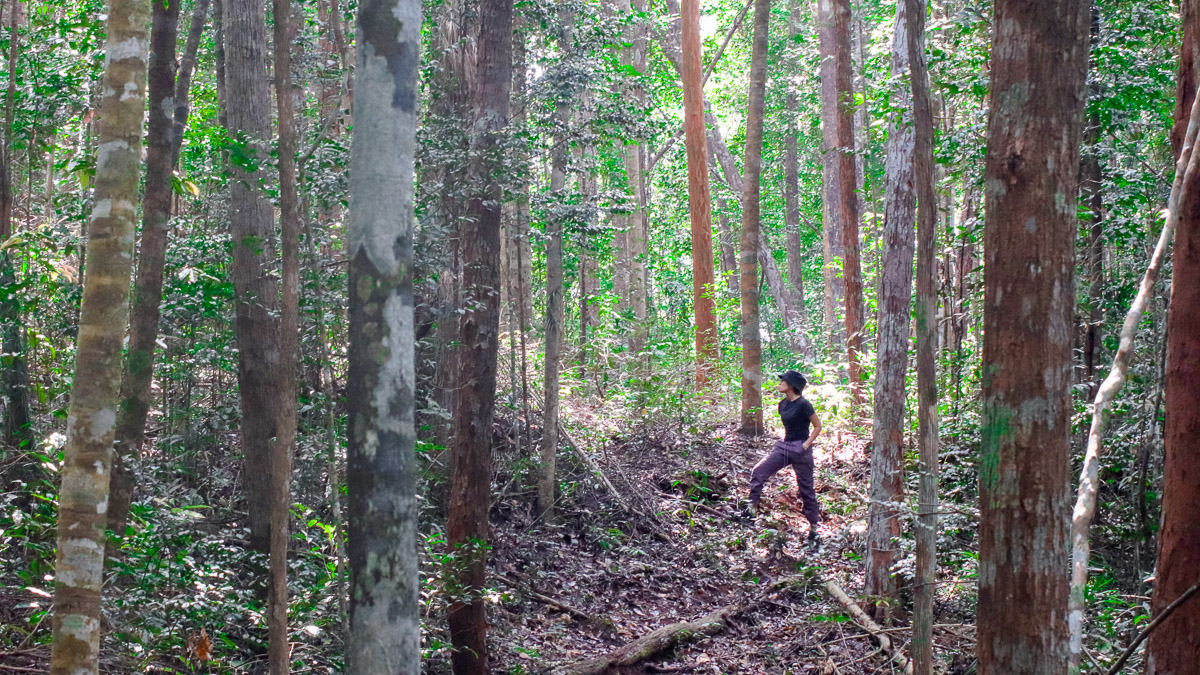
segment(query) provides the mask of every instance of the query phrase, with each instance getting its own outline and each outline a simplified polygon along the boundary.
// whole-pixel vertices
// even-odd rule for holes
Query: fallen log
[[[557,675],[602,675],[620,667],[634,666],[667,650],[701,636],[715,635],[725,630],[732,619],[746,610],[747,605],[732,605],[720,609],[693,621],[679,622],[659,628],[601,657],[565,666],[553,671]]]
[[[843,590],[835,581],[825,581],[824,586],[826,591],[848,611],[856,622],[879,642],[880,650],[896,663],[905,675],[912,675],[913,671],[912,663],[903,653],[900,649],[893,644],[886,631],[873,621]]]

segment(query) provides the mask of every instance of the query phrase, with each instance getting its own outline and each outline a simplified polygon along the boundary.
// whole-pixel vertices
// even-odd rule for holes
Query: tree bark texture
[[[53,641],[50,672],[54,675],[98,674],[101,624],[101,597],[109,484],[122,362],[122,344],[127,327],[141,155],[150,16],[148,4],[129,0],[110,0],[106,25],[105,66],[97,122],[97,149],[94,202],[88,228],[87,271],[78,332],[77,351],[59,495],[58,530],[53,617]]]
[[[459,343],[454,353],[459,389],[453,410],[452,469],[448,545],[457,558],[454,584],[464,592],[451,603],[447,614],[453,650],[452,662],[455,675],[485,675],[488,671],[485,604],[482,595],[486,581],[486,559],[492,464],[492,427],[495,404],[499,324],[499,261],[503,195],[504,152],[512,81],[511,77],[513,0],[481,0],[477,77],[471,88],[471,159],[466,171],[470,195],[462,228],[462,304],[458,316]]]
[[[556,459],[558,444],[558,422],[560,391],[559,375],[564,331],[565,311],[563,264],[563,248],[565,223],[566,176],[569,153],[567,131],[574,94],[573,87],[570,91],[560,92],[555,111],[555,134],[551,151],[550,194],[558,207],[547,220],[546,262],[547,294],[545,322],[545,354],[543,428],[540,452],[541,468],[538,485],[538,510],[543,518],[552,519],[557,485]],[[559,46],[561,58],[568,59],[572,49],[574,14],[570,9],[560,9],[560,21]]]
[[[276,400],[283,387],[283,359],[280,331],[278,284],[273,272],[276,259],[273,206],[259,183],[267,178],[263,166],[268,160],[271,119],[267,73],[265,6],[250,0],[223,0],[223,26],[225,42],[226,112],[232,142],[230,168],[230,220],[233,244],[232,271],[235,294],[235,327],[239,352],[238,379],[241,401],[241,439],[244,462],[243,479],[252,549],[269,552],[272,472],[283,468],[273,466],[274,447],[279,435],[279,407]]]
[[[346,650],[347,672],[363,675],[419,675],[420,643],[415,440],[414,300],[413,295],[414,167],[417,122],[417,81],[422,15],[420,0],[365,0],[358,10],[355,126],[352,139],[349,244],[349,373],[347,381],[348,445],[347,465],[350,587],[350,624]]]
[[[986,169],[985,282],[982,433],[979,472],[981,514],[977,653],[980,674],[1065,671],[1067,663],[1067,575],[1063,563],[1068,547],[1069,470],[1076,219],[1076,202],[1090,4],[1082,0],[1030,3],[1019,0],[999,0],[995,6],[995,31],[992,44],[992,105],[989,115]]]
[[[764,433],[762,403],[762,351],[760,331],[758,253],[761,226],[760,219],[760,202],[767,52],[770,15],[770,0],[755,0],[752,51],[749,77],[748,108],[744,162],[745,172],[739,266],[740,280],[742,357],[740,434],[760,437]]]
[[[1170,137],[1174,157],[1179,157],[1184,142],[1191,109],[1191,102],[1195,98],[1200,80],[1200,0],[1182,0],[1180,10],[1182,22],[1181,35],[1180,60],[1177,77],[1175,107],[1173,113],[1173,124]]]
[[[1172,261],[1172,288],[1168,318],[1165,380],[1166,414],[1164,451],[1162,511],[1155,584],[1151,602],[1152,614],[1157,615],[1196,582],[1200,563],[1200,543],[1193,528],[1200,517],[1200,456],[1195,443],[1200,434],[1200,359],[1200,158],[1193,150],[1185,173],[1179,205],[1180,212]],[[1148,639],[1145,673],[1149,675],[1177,675],[1193,671],[1200,660],[1200,604],[1194,599],[1167,618]],[[1184,78],[1194,79],[1187,92],[1194,106],[1197,96],[1194,82],[1196,63],[1186,57],[1189,35],[1193,49],[1198,34],[1193,24],[1200,9],[1185,3],[1185,58],[1181,59],[1179,91],[1185,93]],[[1186,135],[1195,133],[1190,123]]]
[[[708,173],[702,83],[702,52],[699,23],[700,13],[700,0],[681,0],[681,72],[684,97],[685,131],[691,225],[696,364],[696,381],[698,386],[705,388],[713,375],[718,357],[718,339],[715,313],[711,210],[711,199]]]
[[[838,126],[839,102],[835,63],[834,0],[817,0],[820,64],[821,96],[821,120],[823,143],[822,171],[823,199],[823,268],[825,321],[829,331],[831,349],[836,353],[842,350],[845,338],[842,321],[845,286],[839,265],[843,258],[841,226],[841,204],[839,171]]]
[[[630,342],[630,351],[636,358],[645,348],[648,336],[647,315],[647,277],[648,237],[646,179],[642,168],[645,161],[645,145],[640,143],[623,147],[627,186],[627,198],[631,199],[632,210],[626,218],[627,227],[624,234],[627,271],[620,273],[626,281],[629,307],[634,324]],[[639,73],[645,73],[647,65],[647,27],[643,21],[638,21],[630,28],[629,45],[622,53],[622,63],[630,65]],[[629,87],[629,94],[637,105],[644,105],[646,95],[644,86],[638,81]],[[623,0],[622,6],[640,15],[646,11],[646,0],[635,0],[631,3]]]
[[[288,601],[287,564],[292,463],[297,427],[297,377],[299,361],[299,243],[300,219],[296,164],[297,145],[292,78],[292,55],[291,0],[272,0],[274,58],[273,73],[277,113],[281,264],[282,282],[280,305],[280,360],[277,437],[272,441],[270,487],[271,509],[268,610],[269,666],[271,675],[286,675],[289,670],[290,650],[287,619]]]
[[[916,547],[912,655],[915,675],[933,675],[933,649],[932,632],[936,583],[936,552],[939,502],[938,489],[939,420],[936,364],[938,307],[936,257],[938,217],[933,150],[934,127],[924,39],[926,8],[925,0],[906,0],[906,10],[910,79],[913,103],[914,139],[914,174],[918,206],[915,321],[918,401],[918,447],[920,467],[917,520],[915,530]]]
[[[899,510],[904,498],[905,379],[907,375],[913,276],[914,234],[917,200],[914,182],[915,132],[911,97],[909,91],[909,41],[905,2],[897,2],[892,49],[891,74],[897,85],[891,93],[890,108],[895,111],[888,127],[882,266],[880,276],[876,372],[875,377],[870,493],[867,535],[866,593],[871,596],[893,597],[897,588],[892,572],[900,529]]]
[[[844,318],[850,391],[856,406],[866,403],[862,388],[863,375],[860,362],[863,340],[863,308],[861,275],[859,257],[859,199],[856,168],[853,81],[853,66],[850,48],[851,13],[850,0],[832,0],[834,59],[837,104],[836,113],[837,145],[836,155],[838,170],[840,226],[843,247],[842,274],[844,282]]]
[[[153,2],[147,93],[146,175],[142,207],[142,230],[139,244],[137,270],[132,293],[128,345],[121,382],[121,402],[118,412],[108,525],[118,539],[124,536],[129,508],[133,495],[133,483],[127,461],[140,452],[144,440],[145,424],[152,401],[151,389],[162,297],[164,267],[172,199],[171,175],[178,158],[189,111],[190,81],[209,6],[208,0],[199,0],[194,8],[183,57],[176,75],[176,53],[179,1]]]
[[[794,313],[799,323],[790,330],[806,336],[807,312],[804,299],[803,268],[803,243],[800,228],[800,211],[798,137],[799,132],[794,114],[787,117],[786,133],[784,141],[784,210],[787,250],[787,275],[789,284],[794,291],[795,309]],[[789,0],[789,41],[794,47],[802,37],[802,12],[800,0]],[[785,105],[786,110],[797,110],[798,100],[795,84],[789,84]],[[800,68],[794,55],[788,63],[789,75],[800,76]],[[803,353],[810,356],[806,338]]]

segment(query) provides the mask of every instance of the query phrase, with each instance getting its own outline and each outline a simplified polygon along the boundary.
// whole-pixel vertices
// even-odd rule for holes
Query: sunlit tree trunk
[[[695,322],[696,380],[699,386],[706,386],[714,374],[718,353],[718,339],[715,316],[713,251],[712,244],[711,201],[708,172],[702,82],[700,27],[700,0],[681,0],[681,69],[684,98],[684,121],[692,247],[693,299]]]
[[[141,155],[150,16],[147,3],[125,0],[110,0],[106,25],[105,67],[97,123],[98,147],[93,208],[88,226],[87,271],[79,324],[76,359],[58,504],[58,531],[53,614],[53,641],[50,672],[55,675],[91,675],[99,672],[101,605],[108,495],[122,361],[122,344],[127,327]]]
[[[820,60],[822,145],[823,243],[824,313],[833,354],[842,352],[845,336],[842,324],[845,283],[839,270],[843,255],[841,224],[841,204],[839,170],[840,164],[837,133],[839,102],[836,75],[834,27],[834,0],[816,0]]]
[[[644,350],[647,337],[647,264],[648,248],[645,178],[642,167],[645,162],[645,145],[639,143],[622,147],[627,183],[627,196],[631,201],[631,211],[626,220],[627,230],[624,234],[626,256],[628,271],[619,273],[626,280],[629,308],[634,324],[630,342],[630,351],[636,356]],[[622,63],[630,65],[640,73],[646,73],[647,28],[644,21],[639,20],[630,28],[629,45],[622,53]],[[630,88],[629,94],[637,105],[644,105],[646,95],[643,85],[635,82]],[[639,15],[646,11],[646,0],[633,0],[632,4],[624,1],[620,7],[627,7]]]
[[[540,470],[538,486],[538,511],[544,519],[552,519],[557,491],[556,459],[558,444],[558,418],[559,412],[561,355],[565,317],[563,262],[563,247],[565,223],[566,177],[569,154],[569,142],[567,131],[574,94],[573,86],[558,93],[555,109],[555,132],[551,151],[550,196],[556,208],[547,219],[546,262],[547,295],[545,321],[545,347],[543,429],[540,453]],[[570,58],[574,24],[574,11],[563,7],[560,11],[559,43],[560,59]]]
[[[455,399],[451,453],[452,471],[447,541],[456,556],[453,584],[462,591],[448,607],[449,630],[454,649],[452,660],[455,675],[485,675],[488,671],[485,604],[486,566],[492,461],[492,428],[495,404],[499,323],[499,259],[503,196],[504,136],[508,128],[511,83],[513,0],[482,0],[479,7],[480,29],[476,79],[471,88],[471,151],[466,173],[469,196],[461,234],[462,275],[461,284],[463,302],[458,315],[459,342],[454,353],[459,391]]]
[[[359,4],[357,41],[356,102],[350,174],[349,273],[349,373],[347,383],[348,440],[347,481],[349,496],[350,626],[346,649],[347,672],[363,675],[418,675],[420,671],[419,577],[418,573],[414,385],[414,313],[413,298],[414,162],[417,121],[417,76],[422,14],[419,0],[368,0]]]
[[[167,3],[155,2],[153,6],[147,93],[148,105],[146,172],[137,269],[133,290],[128,344],[121,384],[121,403],[118,413],[108,524],[118,539],[124,536],[133,485],[126,460],[141,451],[147,416],[152,403],[151,388],[163,285],[163,274],[172,198],[171,174],[178,158],[189,111],[189,93],[191,77],[209,6],[208,0],[200,0],[194,8],[184,54],[176,74],[175,55],[179,5],[178,0]]]
[[[742,360],[740,433],[758,437],[764,433],[762,405],[762,353],[760,332],[758,254],[760,228],[760,190],[765,99],[766,67],[770,13],[770,0],[755,0],[752,51],[749,78],[748,107],[744,164],[745,168],[739,265],[740,277]]]
[[[790,112],[785,112],[787,121],[784,143],[784,212],[787,243],[787,263],[788,281],[795,290],[796,314],[800,324],[791,329],[804,334],[807,315],[804,304],[803,267],[803,249],[800,225],[799,165],[796,116]],[[801,39],[801,9],[800,0],[789,0],[789,39],[794,46]],[[785,111],[797,110],[798,98],[794,85],[789,84],[786,96]],[[798,72],[798,67],[793,58],[788,64],[789,74]]]
[[[889,124],[886,165],[885,222],[883,236],[882,269],[880,273],[877,354],[874,388],[874,407],[865,591],[868,595],[892,597],[897,588],[892,571],[900,530],[899,507],[904,497],[903,473],[905,417],[905,383],[908,367],[916,204],[913,167],[915,138],[911,97],[909,91],[909,40],[905,1],[896,6],[891,64],[892,77],[897,83],[891,94],[890,108],[895,111]]]
[[[272,472],[283,468],[273,466],[274,446],[280,434],[279,395],[283,387],[283,356],[280,335],[280,304],[275,270],[276,258],[273,205],[259,184],[264,175],[258,170],[247,170],[245,160],[230,161],[230,221],[233,241],[232,272],[235,293],[238,376],[241,404],[241,442],[244,459],[243,483],[250,529],[250,546],[266,553],[270,546],[270,523],[272,503]],[[223,0],[228,128],[234,147],[229,154],[241,154],[259,166],[268,162],[271,119],[267,73],[265,6],[250,0]]]
[[[1077,183],[1086,69],[1090,3],[1083,0],[1056,0],[1039,3],[999,0],[996,4],[992,56],[992,105],[989,116],[986,169],[985,278],[981,444],[979,464],[980,536],[977,658],[981,675],[1024,672],[1057,673],[1067,669],[1067,576],[1070,437]]]
[[[933,675],[933,648],[932,633],[937,567],[938,477],[939,431],[938,427],[936,358],[937,284],[936,257],[938,214],[933,153],[933,119],[925,50],[925,27],[926,3],[922,0],[905,0],[906,8],[909,66],[913,105],[914,137],[914,175],[918,206],[916,282],[916,300],[913,313],[915,323],[918,402],[918,446],[920,470],[916,530],[915,576],[912,654],[915,675]]]

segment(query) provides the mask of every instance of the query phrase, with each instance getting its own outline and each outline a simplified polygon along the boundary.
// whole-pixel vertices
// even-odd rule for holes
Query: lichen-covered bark
[[[1200,320],[1200,155],[1195,152],[1193,140],[1178,206],[1180,212],[1172,261],[1172,288],[1167,331],[1167,354],[1165,376],[1166,418],[1164,441],[1164,476],[1161,523],[1155,585],[1151,603],[1152,614],[1157,615],[1195,583],[1200,565],[1200,540],[1195,533],[1195,525],[1200,519],[1200,455],[1195,440],[1200,437]],[[1194,672],[1200,659],[1200,604],[1194,598],[1167,618],[1148,639],[1145,674],[1149,675],[1178,675]],[[1179,78],[1195,77],[1195,62],[1181,62]],[[1189,23],[1200,9],[1193,7],[1185,15],[1185,44]],[[1185,134],[1191,138],[1196,132],[1192,123]],[[1189,93],[1195,107],[1197,95],[1194,87]],[[1188,153],[1186,140],[1180,147]]]
[[[1089,23],[1089,3],[1084,0],[1059,0],[1037,3],[1001,0],[996,3],[992,49],[992,105],[989,116],[986,169],[985,280],[981,450],[978,464],[981,507],[977,654],[980,674],[1065,671],[1067,664],[1067,535],[1069,506],[1068,473],[1069,469],[1077,186]]]
[[[914,136],[914,169],[918,206],[915,322],[918,401],[918,437],[920,468],[916,538],[912,655],[915,675],[931,675],[933,671],[933,651],[932,632],[936,583],[936,560],[938,496],[938,429],[936,355],[937,343],[936,327],[938,300],[937,296],[936,243],[938,220],[933,154],[933,119],[924,41],[926,4],[923,0],[905,0],[906,8],[910,78],[913,102]]]
[[[791,327],[790,332],[804,335],[807,313],[804,304],[803,267],[803,247],[800,229],[800,215],[798,136],[796,116],[788,114],[786,132],[784,142],[784,212],[787,247],[787,272],[789,285],[794,291],[795,306],[793,312],[798,324]],[[789,0],[789,43],[796,46],[802,38],[802,13],[800,0]],[[790,83],[786,96],[785,110],[797,110],[798,101],[795,85]],[[789,75],[799,75],[799,67],[794,57],[788,63]],[[805,339],[802,352],[808,354],[807,341]]]
[[[898,84],[891,93],[890,107],[895,111],[888,127],[882,265],[880,276],[870,491],[867,537],[866,594],[873,596],[892,596],[897,588],[891,572],[900,531],[899,508],[903,499],[905,380],[908,369],[916,199],[913,168],[915,139],[911,98],[907,89],[909,64],[906,2],[897,2],[892,49],[891,72]]]
[[[100,606],[109,485],[122,360],[122,343],[127,326],[145,97],[150,6],[134,0],[110,0],[106,28],[105,65],[97,123],[97,149],[94,204],[88,226],[87,271],[78,332],[76,362],[59,495],[58,545],[56,562],[51,671],[54,675],[82,675],[98,673],[101,618]]]
[[[349,501],[350,627],[346,651],[347,671],[364,675],[417,675],[420,671],[419,581],[416,536],[416,473],[414,414],[414,319],[412,273],[417,70],[422,14],[419,0],[368,0],[359,4],[355,118],[350,174],[349,285],[350,344],[347,400],[349,445],[347,458]]]
[[[140,451],[144,438],[145,423],[152,402],[151,388],[163,285],[163,274],[172,196],[171,179],[173,167],[177,162],[189,109],[188,100],[190,78],[209,5],[208,0],[197,1],[177,78],[175,59],[179,10],[179,0],[153,3],[147,90],[147,130],[146,173],[137,269],[132,295],[128,345],[121,382],[121,401],[118,414],[108,527],[116,535],[110,547],[124,535],[133,486],[126,460]]]
[[[755,0],[752,52],[749,77],[748,108],[744,162],[745,171],[739,265],[740,277],[742,359],[740,433],[757,437],[763,434],[761,343],[760,332],[758,254],[760,231],[760,182],[762,166],[763,124],[765,105],[766,66],[770,9],[770,0]]]
[[[622,147],[627,181],[627,197],[631,199],[631,210],[626,221],[628,230],[624,233],[625,244],[624,253],[627,263],[627,271],[622,271],[621,276],[626,280],[629,308],[634,323],[629,345],[631,353],[637,357],[645,347],[648,333],[647,318],[647,266],[648,246],[645,179],[642,167],[645,161],[645,146],[640,143]],[[622,53],[622,63],[630,65],[640,73],[645,73],[647,64],[647,27],[643,21],[637,20],[629,30],[629,45]],[[619,6],[625,11],[631,11],[639,16],[646,11],[646,0],[622,0]],[[645,104],[645,89],[639,82],[630,87],[629,94],[638,105]]]
[[[454,354],[458,391],[452,411],[451,480],[447,537],[450,550],[457,557],[454,584],[461,591],[448,606],[449,631],[454,649],[452,659],[455,675],[483,675],[488,672],[485,605],[482,595],[486,582],[486,559],[492,464],[491,444],[496,385],[499,321],[499,260],[503,194],[501,181],[511,86],[512,0],[481,0],[477,77],[471,89],[472,127],[470,161],[465,174],[470,197],[461,231],[461,290],[463,302],[458,314],[458,343]]]
[[[273,443],[278,443],[280,407],[276,399],[283,388],[283,377],[277,276],[273,272],[276,261],[273,206],[261,185],[269,158],[268,145],[272,130],[267,71],[265,4],[251,0],[223,0],[223,25],[226,61],[225,76],[227,125],[233,146],[230,150],[230,221],[233,243],[231,268],[235,292],[235,325],[238,348],[238,377],[241,405],[241,442],[244,459],[243,481],[252,548],[264,552],[269,551]]]

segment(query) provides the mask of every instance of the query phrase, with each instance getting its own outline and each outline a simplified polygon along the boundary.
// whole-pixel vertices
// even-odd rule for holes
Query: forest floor
[[[853,598],[862,590],[869,467],[868,440],[846,429],[828,430],[815,447],[816,487],[821,503],[822,550],[813,554],[803,547],[807,529],[790,469],[776,475],[763,494],[761,514],[751,523],[736,518],[738,504],[747,499],[749,471],[776,440],[773,435],[760,439],[740,437],[734,425],[690,429],[663,426],[631,438],[611,438],[599,451],[599,463],[626,504],[622,505],[585,472],[578,476],[580,492],[554,525],[536,521],[527,494],[501,495],[493,507],[492,576],[495,592],[489,615],[494,646],[493,673],[569,672],[571,664],[596,658],[666,625],[698,618],[725,607],[738,608],[726,630],[688,642],[635,665],[606,672],[637,672],[847,674],[900,672],[841,605],[824,594],[823,582],[835,581]],[[972,581],[951,581],[938,589],[935,646],[944,673],[970,673],[974,648]],[[891,612],[892,639],[906,650],[909,636],[907,609],[912,593],[903,590],[901,602]],[[449,672],[445,653],[426,662],[430,673]],[[574,410],[574,422],[587,422],[587,411]]]
[[[503,414],[497,418],[488,603],[493,672],[506,674],[571,672],[571,666],[606,654],[657,629],[729,608],[731,617],[721,632],[692,639],[616,672],[859,674],[899,672],[843,607],[826,594],[822,585],[831,580],[861,602],[869,461],[865,433],[831,419],[815,448],[817,490],[821,503],[823,548],[814,555],[803,548],[807,529],[790,469],[776,475],[763,494],[762,513],[751,523],[736,518],[739,503],[746,499],[750,469],[776,440],[741,438],[732,424],[709,420],[664,420],[633,428],[629,411],[568,398],[569,435],[560,457],[561,505],[556,523],[535,518],[530,439],[517,443]],[[266,559],[247,550],[238,515],[236,462],[192,474],[146,474],[144,498],[134,508],[137,530],[113,565],[106,592],[103,673],[261,673],[265,648],[261,608],[251,581],[262,577]],[[48,590],[53,554],[54,513],[48,495],[18,509],[12,495],[0,497],[0,530],[0,673],[44,672],[49,656]],[[327,513],[298,510],[290,563],[293,654],[299,674],[339,672],[342,651],[339,600],[345,587],[339,575],[335,530]],[[940,673],[956,675],[972,672],[974,587],[973,518],[970,497],[948,489],[941,524],[935,640]],[[422,515],[425,673],[450,673],[440,520],[431,508]],[[907,654],[911,591],[904,587],[884,626]],[[906,533],[895,568],[903,586],[912,583],[912,540]],[[955,454],[947,451],[942,483],[957,484]],[[598,465],[611,490],[586,465]],[[964,476],[971,475],[967,464],[956,464]]]

